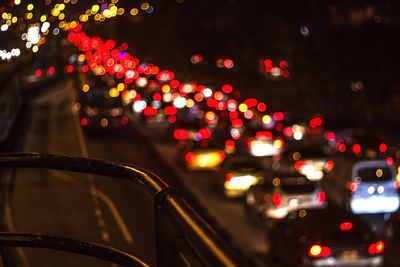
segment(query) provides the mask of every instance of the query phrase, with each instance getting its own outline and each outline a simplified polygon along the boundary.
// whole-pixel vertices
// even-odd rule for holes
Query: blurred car
[[[251,186],[247,192],[246,197],[246,208],[260,217],[264,219],[281,219],[287,216],[291,212],[299,209],[316,208],[321,208],[325,206],[326,202],[326,194],[321,188],[318,183],[311,181],[304,176],[294,173],[289,173],[285,174],[278,174],[266,179],[259,184]]]
[[[187,169],[193,171],[209,170],[218,171],[221,167],[221,165],[225,159],[225,154],[224,150],[213,144],[213,142],[209,140],[202,140],[197,142],[188,142],[185,146],[181,151],[181,160]]]
[[[331,172],[327,174],[323,181],[324,186],[327,188],[327,193],[332,200],[339,204],[346,206],[353,212],[358,214],[391,213],[397,211],[400,205],[399,195],[397,191],[399,184],[396,178],[396,174],[394,166],[389,164],[384,160],[364,160],[352,158],[344,156],[339,156],[334,159],[336,167]]]
[[[80,89],[78,98],[80,114],[80,123],[85,130],[92,131],[103,131],[126,126],[129,122],[129,120],[125,113],[121,98],[117,89],[115,88],[109,88],[106,82],[99,77],[94,76],[89,79],[82,82],[81,91]]]
[[[277,259],[289,266],[382,266],[383,262],[383,253],[385,249],[385,244],[383,240],[379,240],[373,233],[367,223],[354,214],[352,214],[345,209],[332,206],[326,209],[302,210],[292,213],[283,220],[275,221],[267,233],[267,239],[271,245],[270,254],[271,258]]]
[[[224,195],[231,198],[236,197],[241,197],[245,196],[247,191],[251,186],[261,182],[265,175],[265,171],[262,163],[249,156],[243,156],[233,155],[225,161],[224,166],[223,173],[225,178],[223,186],[224,190]]]
[[[329,145],[340,153],[344,153],[350,155],[354,155],[360,157],[364,157],[372,159],[378,158],[380,155],[384,155],[387,150],[387,146],[376,134],[366,130],[357,128],[353,128],[351,129],[346,129],[335,133],[334,131],[329,132],[329,137],[327,133],[326,135],[328,137]]]
[[[307,176],[308,179],[313,180],[319,180],[323,178],[324,172],[332,170],[334,166],[333,161],[329,160],[327,155],[322,148],[318,147],[311,147],[299,146],[285,149],[280,154],[273,158],[272,168],[276,170],[283,172],[298,172],[303,175]]]

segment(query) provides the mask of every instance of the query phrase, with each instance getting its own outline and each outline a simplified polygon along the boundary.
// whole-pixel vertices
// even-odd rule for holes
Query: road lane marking
[[[103,221],[105,221],[102,213],[99,207],[99,203],[98,202],[97,197],[94,192],[95,192],[95,187],[93,175],[89,174],[87,176],[90,195],[91,195],[98,226],[99,226],[101,233],[101,237],[105,242],[110,243],[110,236],[107,230]],[[79,115],[76,110],[72,107],[72,103],[74,98],[73,91],[71,90],[69,91],[70,99],[72,116],[73,116],[75,132],[77,137],[80,150],[82,156],[88,159],[89,155],[86,143],[84,139],[83,132],[81,128],[79,119]]]
[[[110,211],[121,232],[121,233],[125,240],[129,244],[133,244],[134,240],[133,237],[121,215],[121,214],[115,204],[107,194],[95,187],[93,195],[94,195],[104,203]],[[51,174],[60,179],[67,182],[72,183],[77,183],[77,181],[70,176],[60,171],[56,170],[51,170]],[[99,207],[95,207],[95,214],[98,216],[102,214],[102,213]],[[101,227],[105,227],[105,223],[104,219],[99,219],[98,222]]]
[[[4,204],[5,209],[4,214],[5,218],[4,219],[5,223],[5,227],[10,231],[8,232],[16,232],[15,227],[13,220],[12,210],[10,202],[11,200],[10,190],[5,190],[5,206]],[[31,264],[30,264],[27,256],[24,249],[20,247],[15,248],[19,257],[21,261],[22,266],[27,267],[31,267]],[[9,183],[11,182],[12,176],[11,178],[12,174],[9,170],[6,175],[5,180]]]
[[[127,226],[115,205],[113,201],[103,192],[96,188],[94,181],[93,175],[88,175],[89,184],[90,190],[93,200],[95,207],[99,208],[98,198],[100,198],[110,210],[125,240],[129,244],[133,244],[133,238]],[[71,104],[71,108],[75,123],[75,130],[78,140],[81,152],[84,157],[88,158],[89,156],[87,147],[81,126],[80,127],[79,115],[75,109],[73,109]],[[103,215],[97,215],[98,211],[95,212],[97,216],[97,220],[99,227],[105,231],[105,221]],[[74,99],[73,91],[70,91],[70,100]],[[109,237],[109,233],[108,235],[102,235],[104,241],[105,236]]]
[[[102,200],[109,209],[121,231],[122,235],[124,236],[125,240],[128,244],[133,244],[133,238],[129,230],[116,206],[112,200],[104,193],[101,191],[97,189],[97,194],[100,200]]]

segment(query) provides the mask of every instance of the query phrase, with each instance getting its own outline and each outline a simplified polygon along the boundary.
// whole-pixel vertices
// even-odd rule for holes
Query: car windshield
[[[368,168],[362,168],[357,172],[357,176],[361,178],[361,181],[368,182],[373,182],[388,181],[392,179],[393,179],[393,174],[390,168],[386,167],[379,168],[377,167],[372,167]]]

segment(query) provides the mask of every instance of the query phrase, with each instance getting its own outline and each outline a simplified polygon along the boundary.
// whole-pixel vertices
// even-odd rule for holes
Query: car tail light
[[[271,140],[273,136],[271,132],[269,131],[260,131],[256,133],[256,139],[259,140]]]
[[[331,160],[329,160],[325,162],[324,166],[325,170],[329,172],[330,171],[334,168],[334,162]]]
[[[330,255],[331,255],[331,249],[329,247],[325,246],[321,246],[316,244],[311,247],[309,251],[309,256],[311,257],[315,257],[317,258],[322,257],[326,257]]]
[[[148,116],[152,117],[157,115],[158,111],[156,108],[152,107],[146,107],[143,112],[145,116]]]
[[[88,124],[88,120],[86,118],[82,118],[80,122],[82,126],[87,126]]]
[[[300,161],[297,161],[294,165],[295,169],[298,171],[300,171],[302,168],[303,167],[308,164],[307,163],[307,162],[299,160]]]
[[[361,152],[362,148],[361,149],[361,145],[357,144],[354,144],[352,148],[353,152],[353,153],[357,154]]]
[[[379,149],[381,153],[385,153],[387,150],[387,145],[385,143],[381,143],[379,146]]]
[[[185,159],[188,163],[192,163],[194,161],[195,157],[196,156],[194,152],[188,152],[187,154],[186,152]]]
[[[204,129],[200,129],[198,132],[199,136],[200,134],[201,139],[208,139],[210,138],[212,134],[210,130],[207,128],[202,128]]]
[[[348,231],[352,229],[353,225],[351,222],[344,222],[340,224],[340,230],[343,231]]]
[[[225,153],[222,151],[218,151],[217,153],[219,158],[220,158],[220,159],[222,162],[225,158]]]
[[[176,140],[184,140],[188,139],[189,135],[189,132],[186,130],[180,129],[178,129],[174,131],[173,135]]]
[[[273,204],[277,207],[280,207],[282,204],[282,199],[280,194],[278,193],[274,193],[272,196],[272,200]]]
[[[228,182],[232,179],[233,176],[232,173],[227,173],[225,176],[225,181]]]
[[[320,191],[319,193],[318,191],[317,200],[318,206],[321,206],[325,204],[326,199],[326,195],[324,191]]]
[[[247,141],[247,145],[249,149],[251,149],[253,145],[255,140],[252,138],[248,138]]]
[[[382,241],[378,241],[378,242],[371,244],[368,248],[368,253],[371,255],[382,254],[384,251],[384,242]]]
[[[400,181],[396,180],[394,183],[394,187],[395,189],[399,189],[400,187]]]
[[[351,192],[355,192],[357,189],[357,183],[353,182],[351,182],[348,184],[348,188]]]

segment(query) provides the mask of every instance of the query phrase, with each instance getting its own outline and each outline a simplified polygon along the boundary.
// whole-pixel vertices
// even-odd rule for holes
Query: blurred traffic
[[[264,244],[259,262],[269,266],[400,266],[395,257],[400,247],[400,148],[398,140],[374,129],[341,122],[337,123],[321,113],[306,116],[301,112],[293,112],[295,105],[291,105],[290,110],[272,110],[269,100],[258,96],[248,96],[228,82],[200,82],[190,76],[159,67],[155,62],[145,62],[132,53],[134,44],[96,35],[87,24],[92,15],[97,24],[128,12],[133,18],[140,12],[153,13],[155,7],[145,2],[139,8],[126,9],[117,6],[119,1],[104,2],[94,4],[76,19],[63,20],[54,25],[41,16],[41,23],[26,25],[21,36],[33,56],[30,67],[23,74],[23,83],[34,84],[53,79],[62,74],[72,82],[74,98],[73,108],[79,115],[79,122],[88,139],[104,135],[114,137],[133,128],[142,132],[150,146],[157,148],[160,155],[179,176],[189,194],[199,190],[204,197],[211,192],[217,192],[219,202],[237,211],[239,205],[245,221],[256,228],[261,226]],[[267,57],[259,58],[258,71],[265,83],[289,81],[295,69],[290,59]],[[190,63],[194,66],[206,65],[208,60],[221,71],[234,72],[241,66],[233,56],[219,56],[212,59],[201,53],[191,54]],[[39,52],[48,40],[48,35],[59,36],[63,62],[62,69],[53,58]],[[10,61],[20,56],[21,50],[0,50],[0,59]],[[52,16],[59,18],[68,1],[51,9]],[[206,177],[212,177],[213,181],[200,189],[197,183]],[[214,203],[200,201],[207,212],[212,213]],[[303,38],[310,36],[310,28],[302,25],[300,31]],[[357,81],[351,86],[354,92],[362,90],[363,84]],[[7,31],[15,22],[3,24],[2,31]],[[230,235],[233,231],[227,225],[220,226]],[[6,15],[4,20],[13,20]]]

